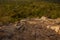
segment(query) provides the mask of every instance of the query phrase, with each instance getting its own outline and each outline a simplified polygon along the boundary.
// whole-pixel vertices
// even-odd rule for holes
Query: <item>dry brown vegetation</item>
[[[23,18],[41,17],[41,16],[46,16],[50,18],[57,18],[60,17],[60,4],[59,3],[54,3],[54,2],[52,2],[52,1],[55,1],[55,0],[52,0],[51,2],[49,2],[50,0],[48,1],[46,0],[46,1],[43,0],[43,1],[42,0],[16,0],[15,2],[14,0],[10,0],[8,1],[8,0],[0,0],[0,22],[2,22],[4,24],[8,23],[8,22],[14,22],[18,20],[23,19]],[[46,2],[47,1],[47,2]]]

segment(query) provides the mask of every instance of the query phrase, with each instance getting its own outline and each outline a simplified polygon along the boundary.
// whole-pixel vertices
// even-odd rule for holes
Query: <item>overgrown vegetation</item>
[[[6,23],[9,22],[14,22],[23,18],[25,18],[38,17],[45,16],[51,18],[55,18],[60,17],[60,5],[56,3],[52,3],[43,1],[29,1],[25,0],[27,1],[20,1],[8,2],[4,1],[0,3],[0,22]]]

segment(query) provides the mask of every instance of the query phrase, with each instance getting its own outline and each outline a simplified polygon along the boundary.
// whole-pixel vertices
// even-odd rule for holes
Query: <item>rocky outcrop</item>
[[[23,19],[19,21],[14,23],[10,23],[9,25],[4,25],[0,27],[0,40],[60,40],[60,24],[57,23],[59,22],[54,22],[58,20],[56,19],[51,19],[44,17],[40,17],[42,18],[37,18],[27,19]]]

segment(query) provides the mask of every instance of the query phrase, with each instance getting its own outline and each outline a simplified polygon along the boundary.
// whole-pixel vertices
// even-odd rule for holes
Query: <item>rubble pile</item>
[[[10,23],[9,25],[4,25],[0,27],[0,40],[60,40],[60,25],[58,21],[56,20],[58,19],[51,19],[44,17],[40,17],[42,18],[37,18],[27,19],[23,19],[19,21],[14,23]]]

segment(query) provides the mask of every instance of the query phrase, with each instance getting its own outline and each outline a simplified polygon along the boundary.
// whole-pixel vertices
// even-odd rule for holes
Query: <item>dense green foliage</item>
[[[0,6],[0,22],[5,22],[3,23],[8,22],[13,22],[21,19],[24,18],[38,17],[45,16],[51,18],[55,18],[60,17],[60,5],[56,3],[52,3],[43,1],[17,1],[15,2],[4,2],[2,3],[1,1]]]

